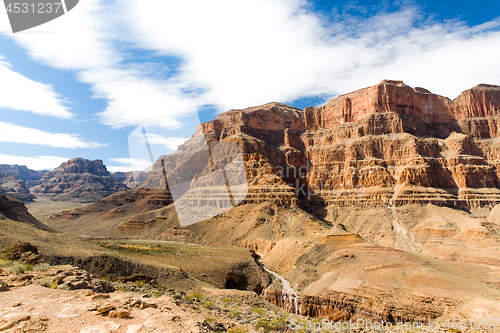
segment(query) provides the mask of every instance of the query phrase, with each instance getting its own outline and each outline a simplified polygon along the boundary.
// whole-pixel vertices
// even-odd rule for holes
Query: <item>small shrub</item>
[[[233,302],[231,298],[227,297],[229,298],[225,298],[223,301],[225,307],[228,307],[230,303],[231,303]]]
[[[238,317],[240,313],[238,309],[235,308],[229,312],[229,316],[234,319],[234,318]]]
[[[183,297],[179,294],[177,293],[171,296],[175,299],[180,299]]]
[[[265,319],[259,319],[255,325],[255,327],[258,331],[261,327],[265,332],[267,332],[271,331],[271,324],[269,320]]]
[[[51,268],[50,264],[46,263],[43,263],[36,265],[34,268],[35,271],[45,271]]]
[[[31,264],[26,264],[16,263],[9,269],[13,272],[17,274],[21,274],[25,272],[26,271],[32,271],[33,269],[33,265]]]
[[[213,309],[215,305],[215,303],[207,300],[207,301],[204,302],[203,305],[206,309]]]
[[[286,317],[284,317],[277,320],[273,318],[272,322],[267,319],[261,319],[256,323],[255,327],[257,330],[261,328],[266,332],[274,331],[278,331],[286,327]]]
[[[162,294],[163,293],[159,291],[155,291],[153,294],[153,296],[157,298],[161,296]]]
[[[156,288],[159,289],[163,289],[164,287],[162,284],[158,283]]]
[[[204,299],[204,295],[198,292],[192,293],[194,294],[184,296],[183,300],[189,303],[191,303],[193,300],[200,301],[203,299]]]
[[[112,278],[108,275],[105,276],[100,279],[106,282],[111,282],[112,280]]]
[[[197,300],[200,301],[204,299],[204,295],[198,292],[196,292],[191,295],[192,298]]]
[[[57,289],[58,285],[58,284],[59,283],[55,282],[49,287],[52,289]]]
[[[145,281],[141,280],[137,280],[133,285],[133,286],[138,288],[142,287],[145,283]]]
[[[211,326],[215,326],[214,325],[216,322],[216,318],[209,314],[206,316],[205,317],[205,322]]]
[[[0,268],[3,268],[8,267],[12,265],[12,261],[5,259],[0,259]]]
[[[53,281],[47,278],[41,278],[37,280],[36,279],[36,284],[37,283],[42,286],[48,288],[52,286],[53,285]]]
[[[264,309],[262,309],[258,307],[253,307],[251,311],[254,313],[255,313],[261,317],[263,316],[265,312]]]
[[[191,303],[193,299],[194,298],[190,295],[185,295],[182,299],[184,302]]]

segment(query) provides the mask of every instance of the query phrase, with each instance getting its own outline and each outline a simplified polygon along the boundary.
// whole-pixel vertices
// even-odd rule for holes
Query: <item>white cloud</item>
[[[427,87],[438,93],[453,97],[480,82],[500,84],[500,68],[497,55],[500,50],[499,33],[489,30],[498,26],[498,22],[472,28],[458,22],[445,23],[423,22],[418,8],[410,7],[394,13],[380,13],[368,19],[349,18],[332,24],[324,22],[315,14],[307,11],[301,7],[305,2],[266,1],[238,2],[228,0],[200,1],[164,1],[151,13],[149,2],[125,0],[130,9],[128,18],[132,26],[128,35],[134,43],[152,51],[181,55],[186,61],[179,79],[189,82],[196,82],[209,89],[204,96],[209,103],[218,105],[222,111],[232,108],[242,108],[276,100],[289,101],[302,97],[318,95],[332,96],[375,84],[382,79],[401,79],[411,84]]]
[[[121,172],[132,172],[137,171],[137,170],[131,167],[123,166],[106,166],[107,170],[112,173]]]
[[[165,147],[173,151],[177,150],[178,146],[186,142],[189,138],[177,137],[167,137],[153,133],[149,132],[146,134],[149,145],[160,145]],[[131,134],[139,140],[133,141],[137,144],[144,144],[146,143],[144,135],[140,132],[136,131]]]
[[[79,135],[74,134],[56,133],[51,133],[35,129],[2,122],[0,122],[0,142],[17,143],[46,146],[60,148],[68,148],[72,149],[79,148],[97,148],[106,146],[108,145],[82,140]]]
[[[175,87],[175,83],[163,82],[138,75],[132,71],[118,68],[119,69],[100,69],[83,71],[80,76],[83,81],[92,85],[96,96],[109,100],[107,108],[99,114],[104,123],[114,128],[118,127],[135,126],[139,124],[159,126],[171,129],[179,128],[181,124],[177,119],[190,114],[196,114],[196,109],[188,97],[182,95]]]
[[[31,157],[19,156],[0,154],[0,164],[8,164],[13,165],[15,164],[20,165],[24,165],[31,169],[38,170],[51,170],[59,166],[64,162],[68,161],[70,159],[61,157],[53,156],[43,156]]]
[[[163,82],[151,78],[149,74],[140,71],[144,67],[122,64],[127,59],[115,46],[116,31],[122,28],[114,19],[121,16],[116,12],[119,6],[114,3],[101,0],[88,0],[80,2],[74,10],[57,19],[23,33],[8,35],[28,51],[32,58],[55,68],[77,71],[77,77],[83,82],[90,84],[95,97],[106,99],[108,103],[107,108],[99,113],[103,123],[115,128],[140,124],[157,125],[167,128],[177,128],[181,125],[177,119],[197,112],[192,99],[180,91],[187,87],[174,80]],[[56,33],[33,33],[38,31],[53,31]]]
[[[139,171],[144,171],[149,172],[152,166],[151,161],[138,159],[134,158],[112,158],[109,160],[118,163],[123,164],[123,166],[107,166],[107,169],[111,172],[117,172],[122,171],[120,172]]]
[[[178,128],[182,117],[194,113],[195,105],[215,105],[220,111],[257,105],[272,101],[289,102],[299,98],[318,95],[331,97],[377,83],[382,79],[402,79],[408,84],[427,88],[434,92],[454,98],[462,91],[479,83],[500,84],[500,69],[498,57],[500,53],[500,21],[493,21],[477,27],[470,27],[460,22],[438,23],[426,20],[417,7],[408,7],[393,13],[380,13],[370,18],[341,17],[332,22],[308,10],[306,0],[255,0],[249,1],[215,0],[158,1],[124,0],[116,1],[89,0],[81,2],[67,15],[34,29],[57,32],[49,34],[15,34],[12,38],[26,49],[33,58],[53,67],[76,71],[80,80],[91,85],[95,96],[109,101],[106,109],[99,113],[103,122],[112,127],[123,127],[142,124],[160,126],[167,129]],[[176,56],[182,60],[175,75],[163,79],[145,66],[137,66],[130,54],[137,50],[145,51],[152,55]]]
[[[0,99],[0,108],[5,108],[22,111],[29,111],[34,113],[48,116],[52,116],[60,118],[69,118],[73,115],[65,105],[60,95],[56,93],[51,85],[41,83],[32,80],[12,70],[9,63],[2,61],[0,56],[0,89],[2,96]]]

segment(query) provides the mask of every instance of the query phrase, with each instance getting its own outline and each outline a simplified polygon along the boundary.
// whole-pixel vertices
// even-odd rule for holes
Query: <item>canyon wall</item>
[[[176,153],[158,160],[142,187],[157,188],[164,186],[161,159],[173,165],[184,174],[193,166],[197,150],[203,149],[206,141],[214,143],[231,143],[240,147],[244,161],[249,190],[244,203],[270,201],[285,205],[322,206],[328,205],[365,207],[370,206],[387,206],[391,198],[397,206],[414,203],[466,208],[492,206],[500,202],[499,171],[500,142],[498,136],[500,104],[500,87],[482,84],[465,91],[454,100],[434,94],[422,88],[412,88],[399,81],[383,80],[377,85],[340,96],[317,108],[309,107],[304,110],[277,103],[271,103],[242,110],[231,110],[199,126],[192,138],[182,145]],[[212,167],[208,163],[201,174],[210,172]],[[224,166],[213,161],[215,168]]]

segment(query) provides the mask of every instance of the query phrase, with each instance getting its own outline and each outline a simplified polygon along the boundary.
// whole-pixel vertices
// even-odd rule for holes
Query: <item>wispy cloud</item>
[[[257,105],[272,101],[289,102],[302,97],[317,96],[330,97],[376,83],[382,79],[401,79],[412,86],[422,86],[445,96],[455,97],[463,90],[480,83],[500,84],[500,69],[498,57],[500,53],[500,21],[493,21],[477,27],[470,27],[459,21],[443,23],[430,21],[416,6],[405,7],[395,12],[380,12],[368,18],[340,16],[332,20],[309,10],[307,0],[260,0],[248,1],[218,0],[156,1],[153,6],[149,1],[131,0],[112,1],[86,0],[67,15],[44,25],[39,29],[57,31],[52,34],[17,34],[12,37],[26,49],[33,58],[53,67],[76,71],[80,80],[91,85],[96,97],[106,99],[109,105],[99,113],[101,121],[112,127],[123,127],[141,124],[160,126],[164,128],[179,128],[181,117],[194,113],[195,105],[215,105],[220,111]],[[157,56],[176,57],[181,60],[177,69],[170,77],[156,76],[136,65],[126,52],[138,50]]]
[[[0,164],[9,164],[13,165],[15,164],[20,165],[24,165],[31,169],[38,170],[51,170],[59,166],[64,162],[68,161],[68,158],[53,156],[44,156],[30,157],[10,155],[0,154]]]
[[[113,172],[120,171],[141,171],[150,168],[152,164],[151,162],[152,161],[133,158],[112,158],[109,160],[117,163],[122,164],[124,165],[122,166],[107,166],[107,169]]]
[[[0,54],[0,89],[2,97],[0,99],[0,108],[5,108],[15,110],[32,112],[37,114],[62,118],[70,118],[72,115],[61,96],[55,92],[53,86],[34,81],[16,72],[11,68],[10,64],[3,60]]]
[[[82,140],[79,135],[62,133],[51,133],[32,128],[24,127],[4,122],[0,122],[0,142],[17,143],[46,146],[58,148],[68,148],[72,149],[81,148],[100,148],[108,145]]]
[[[160,145],[174,151],[177,150],[178,146],[186,142],[189,138],[177,137],[167,137],[157,134],[149,132],[151,133],[147,133],[147,139],[149,144],[154,145]],[[137,138],[136,143],[139,144],[146,144],[146,139],[142,133],[136,131],[131,134]]]

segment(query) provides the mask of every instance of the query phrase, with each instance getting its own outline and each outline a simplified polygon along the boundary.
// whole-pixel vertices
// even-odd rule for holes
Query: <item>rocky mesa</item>
[[[128,189],[128,187],[119,180],[111,176],[101,160],[97,160],[93,161],[80,158],[76,158],[68,161],[52,171],[46,173],[40,181],[41,184],[31,188],[31,192],[37,196],[49,197],[53,200],[71,200],[83,202],[94,202],[119,191]]]

